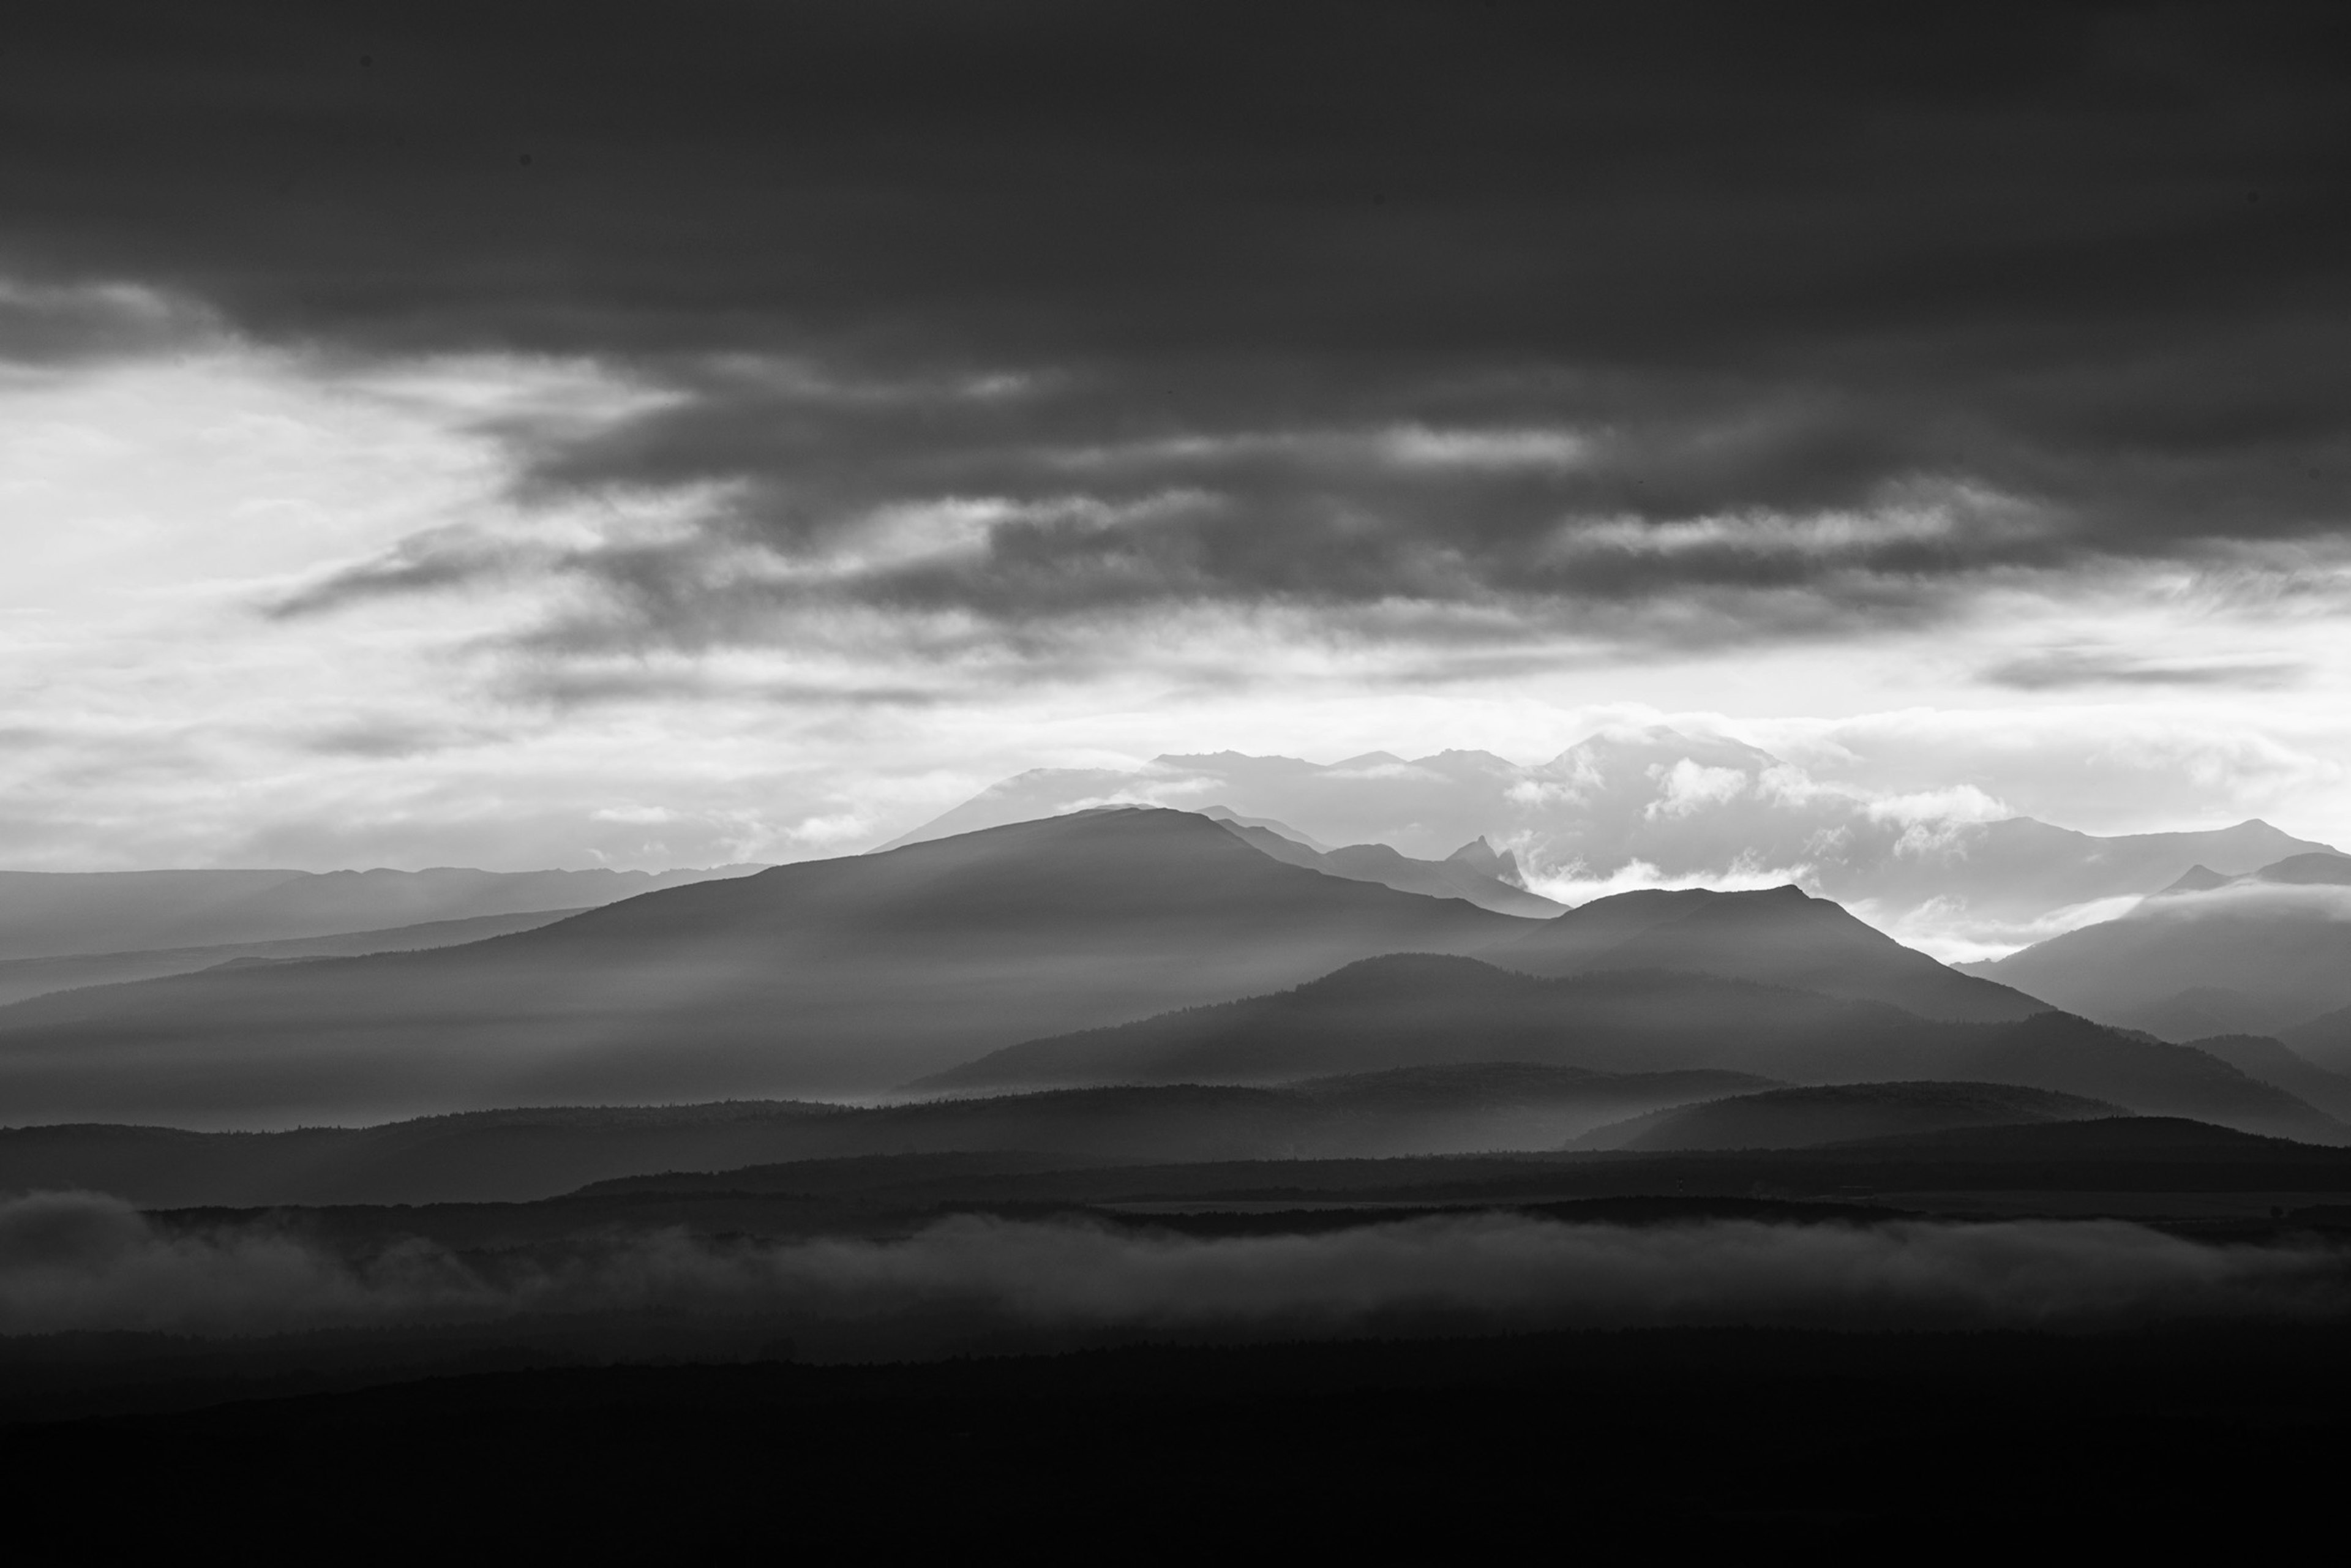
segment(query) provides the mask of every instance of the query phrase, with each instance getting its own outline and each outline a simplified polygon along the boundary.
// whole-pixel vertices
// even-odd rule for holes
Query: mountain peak
[[[2234,880],[2211,870],[2199,862],[2191,866],[2171,883],[2159,890],[2152,897],[2163,897],[2204,892],[2227,884]]]
[[[1521,871],[1512,852],[1495,850],[1484,836],[1480,835],[1450,853],[1445,859],[1449,862],[1459,863],[1483,874],[1522,889],[1525,885]]]

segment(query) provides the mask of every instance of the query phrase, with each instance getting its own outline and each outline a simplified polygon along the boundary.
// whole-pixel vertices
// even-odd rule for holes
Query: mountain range
[[[2236,1034],[2282,1037],[2325,1068],[2351,1068],[2351,1036],[2324,1019],[2351,1005],[2351,858],[2329,852],[2291,855],[2246,873],[2226,875],[2199,864],[2116,918],[2053,937],[2002,959],[1960,966],[1970,974],[2011,984],[2085,1016],[2179,1041]]]
[[[501,873],[447,867],[416,871],[169,870],[113,873],[0,872],[0,961],[272,943],[459,920],[601,906],[652,891],[751,873],[762,868],[745,864],[655,873],[604,870]]]
[[[1525,767],[1485,752],[1452,750],[1409,759],[1377,751],[1328,764],[1229,752],[1161,756],[1135,769],[1037,769],[1007,779],[894,841],[884,849],[1105,803],[1211,808],[1279,822],[1317,843],[1383,843],[1407,856],[1437,861],[1480,835],[1516,855],[1532,892],[1579,901],[1598,884],[1800,883],[1907,939],[1940,942],[1946,950],[2005,950],[2111,912],[2108,903],[2153,894],[2199,862],[2229,875],[2327,847],[2252,820],[2216,831],[2099,837],[2009,814],[1978,793],[1946,790],[1897,798],[1817,780],[1777,756],[1730,738],[1657,727],[1604,730],[1542,763]]]
[[[1272,860],[1218,822],[1176,810],[1116,810],[1012,825],[878,854],[809,862],[657,891],[520,933],[451,948],[233,968],[45,995],[0,1010],[0,1098],[24,1120],[160,1120],[191,1125],[285,1126],[307,1121],[368,1121],[507,1104],[645,1102],[875,1092],[1017,1040],[1280,988],[1379,952],[1476,952],[1532,924],[1457,899],[1419,896]]]
[[[978,1096],[996,1111],[896,1109],[837,1153],[906,1147],[1044,1147],[1106,1156],[1123,1146],[1185,1149],[1449,1150],[1558,1143],[1610,1119],[1750,1089],[1907,1082],[1991,1083],[2294,1138],[2345,1139],[2351,1085],[2268,1038],[2236,1033],[2199,1049],[2054,1009],[2042,991],[1947,967],[1802,888],[1635,890],[1555,913],[1514,885],[1515,862],[1481,834],[1435,860],[1322,846],[1279,820],[1106,805],[854,855],[672,885],[577,913],[497,933],[421,926],[308,940],[412,951],[247,951],[193,972],[57,990],[0,1008],[0,1095],[14,1121],[259,1129],[486,1113],[498,1107]],[[2338,891],[2306,865],[2267,878],[2199,873],[2145,906],[2158,912],[2284,891],[2304,899]],[[756,1139],[748,1158],[812,1157],[804,1103],[784,1144]]]

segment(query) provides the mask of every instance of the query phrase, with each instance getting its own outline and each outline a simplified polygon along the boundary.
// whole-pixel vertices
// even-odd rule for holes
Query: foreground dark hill
[[[1481,954],[1496,965],[1553,977],[1619,969],[1689,972],[1800,988],[1829,996],[1886,1003],[1922,1018],[1962,1021],[2013,1020],[2047,1009],[2038,997],[1960,973],[1893,940],[1828,900],[1813,898],[1793,885],[1752,892],[1645,890],[1593,901]]]
[[[1029,1165],[1386,1157],[1552,1148],[1591,1128],[1642,1113],[1769,1087],[1770,1080],[1719,1071],[1611,1074],[1519,1063],[1476,1064],[1334,1077],[1275,1088],[1187,1085],[1080,1090],[862,1108],[796,1102],[742,1102],[645,1108],[546,1107],[424,1118],[365,1128],[308,1128],[278,1133],[200,1133],[157,1127],[82,1124],[0,1130],[0,1191],[76,1188],[107,1192],[149,1207],[521,1201],[555,1196],[601,1180],[661,1172],[716,1171],[777,1162],[947,1155],[990,1156],[979,1168],[994,1174]]]
[[[2305,852],[2234,878],[2193,872],[2119,918],[2065,933],[1999,960],[1967,967],[1970,973],[2013,985],[2085,1016],[2178,1040],[2228,1033],[2280,1034],[2351,1002],[2351,856]]]
[[[1421,897],[1273,862],[1207,819],[1175,810],[1117,810],[1027,823],[880,853],[797,864],[637,897],[519,935],[440,951],[237,969],[56,994],[0,1009],[0,1100],[13,1121],[106,1120],[246,1126],[367,1120],[517,1103],[633,1103],[878,1090],[1018,1040],[1290,986],[1367,955],[1408,950],[1475,951],[1525,924],[1455,900]]]
[[[381,869],[319,873],[282,870],[160,871],[94,873],[0,872],[0,960],[272,942],[381,930],[424,923],[600,906],[661,889],[752,873],[757,866],[732,865],[658,873],[598,870],[504,873],[447,867],[412,872]]]
[[[1795,1148],[1967,1128],[2078,1121],[2125,1115],[2121,1107],[2099,1100],[2006,1084],[1913,1082],[1772,1089],[1687,1106],[1663,1109],[1594,1130],[1576,1141],[1576,1148],[1658,1151]]]
[[[2346,1128],[2287,1092],[2199,1051],[2129,1036],[2054,1011],[2003,1024],[1927,1021],[1886,1005],[1741,981],[1659,971],[1614,971],[1547,981],[1461,957],[1408,955],[1364,961],[1291,991],[1018,1044],[927,1080],[933,1088],[1094,1083],[1278,1082],[1314,1074],[1503,1058],[1617,1072],[1705,1068],[1743,1071],[1798,1083],[1927,1080],[2007,1083],[2091,1097],[2147,1113],[2183,1115],[2285,1136],[2337,1138]]]

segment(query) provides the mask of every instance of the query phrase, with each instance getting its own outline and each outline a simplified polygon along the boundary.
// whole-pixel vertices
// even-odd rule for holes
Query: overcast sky
[[[2218,825],[2257,813],[2307,837],[2351,836],[2351,12],[2340,6],[1566,7],[1552,5],[661,5],[592,22],[579,5],[58,5],[19,3],[0,60],[0,865],[663,865],[862,850],[1017,769],[1228,748],[1315,758],[1473,747],[1531,763],[1614,719],[1714,726],[1887,789],[1970,784],[2027,813],[2094,831]]]

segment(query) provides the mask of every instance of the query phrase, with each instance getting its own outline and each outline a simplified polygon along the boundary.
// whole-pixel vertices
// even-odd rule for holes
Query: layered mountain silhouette
[[[0,961],[275,942],[384,930],[419,924],[596,907],[659,889],[751,873],[759,866],[731,865],[653,873],[603,870],[496,873],[467,869],[341,871],[321,873],[280,870],[156,871],[98,873],[0,872]]]
[[[1436,897],[1458,898],[1497,912],[1531,918],[1546,918],[1563,914],[1567,906],[1525,891],[1513,857],[1497,852],[1480,836],[1439,862],[1408,858],[1384,844],[1359,844],[1319,851],[1277,822],[1249,822],[1211,811],[1205,813],[1271,858],[1345,879],[1374,883],[1401,891]]]
[[[2094,1099],[2007,1084],[1959,1082],[1891,1082],[1773,1089],[1686,1106],[1664,1109],[1597,1129],[1576,1140],[1576,1147],[1644,1152],[1793,1148],[1962,1129],[2090,1120],[2127,1114],[2121,1107]]]
[[[1040,769],[1005,780],[895,841],[914,842],[1113,800],[1185,807],[1218,803],[1231,812],[1282,823],[1320,844],[1385,842],[1408,857],[1436,860],[1480,834],[1509,846],[1551,873],[1589,880],[1717,881],[1739,868],[1804,868],[1817,890],[1891,927],[1926,926],[2009,944],[2081,919],[2084,906],[2155,893],[2198,863],[2234,875],[2294,854],[2328,850],[2254,820],[2212,831],[2098,837],[2011,815],[1982,796],[1890,800],[1818,781],[1775,756],[1731,738],[1656,727],[1607,729],[1533,767],[1481,752],[1451,751],[1409,759],[1377,751],[1328,764],[1233,753],[1161,756],[1135,769]]]
[[[1615,1074],[1733,1072],[1795,1084],[1917,1079],[2010,1082],[2306,1137],[2336,1133],[2271,1060],[2224,1044],[2245,1066],[2050,1012],[2037,997],[1944,967],[1802,890],[1633,892],[1539,920],[1478,906],[1510,894],[1510,862],[1479,837],[1439,862],[1307,847],[1270,820],[1249,824],[1172,810],[1117,806],[662,890],[482,941],[349,957],[251,947],[192,974],[53,992],[0,1009],[0,1098],[23,1122],[142,1121],[240,1127],[377,1121],[504,1104],[619,1103],[870,1094],[918,1080],[931,1092],[1192,1083],[1265,1086],[1369,1072],[1543,1071]],[[1358,873],[1429,883],[1411,893]]]
[[[1026,1155],[1050,1165],[1412,1156],[1552,1148],[1590,1128],[1648,1111],[1769,1087],[1770,1081],[1725,1071],[1611,1074],[1520,1063],[1472,1064],[1318,1079],[1277,1088],[1187,1085],[1082,1090],[862,1108],[796,1102],[742,1102],[643,1108],[549,1107],[435,1116],[360,1129],[308,1128],[269,1134],[192,1132],[162,1127],[84,1124],[0,1130],[0,1191],[67,1188],[103,1191],[150,1206],[529,1201],[620,1176],[676,1171],[721,1171],[750,1165],[946,1154]]]
[[[0,1098],[20,1120],[155,1120],[211,1126],[366,1120],[504,1103],[653,1101],[875,1091],[1020,1040],[1280,988],[1383,951],[1476,952],[1529,925],[1454,898],[1424,897],[1276,862],[1207,818],[1168,810],[1112,810],[1001,828],[893,852],[796,864],[653,893],[517,935],[434,951],[238,968],[57,993],[0,1009]]]
[[[2241,875],[2225,876],[2199,865],[2117,918],[2059,936],[1997,961],[1963,966],[1970,973],[2013,985],[2085,1016],[2178,1040],[2229,1034],[2282,1034],[2351,1003],[2351,857],[2321,852],[2292,856]],[[2321,1057],[2321,1065],[2351,1066],[2351,1057]]]
[[[2011,988],[1964,975],[1891,939],[1828,900],[1813,898],[1793,886],[1750,892],[1643,890],[1593,901],[1482,953],[1489,962],[1554,977],[1612,969],[1670,970],[1757,981],[1844,998],[1886,1002],[1922,1018],[1961,1020],[2016,1019],[2047,1009],[2044,1002]]]
[[[1793,1083],[1878,1082],[1892,1080],[2001,1083],[2093,1098],[2146,1113],[2190,1116],[2254,1131],[2324,1140],[2344,1136],[2346,1128],[2289,1092],[2202,1051],[2119,1032],[2049,1010],[2008,1022],[1930,1021],[1884,1003],[1684,972],[1615,970],[1544,980],[1470,958],[1413,955],[1366,960],[1290,991],[1016,1044],[924,1081],[918,1087],[940,1090],[1126,1083],[1275,1083],[1335,1071],[1505,1059],[1608,1071],[1705,1069],[1749,1072]]]
[[[2321,1067],[2303,1052],[2273,1037],[2235,1034],[2199,1037],[2186,1042],[2195,1049],[2229,1063],[2252,1077],[2282,1089],[2338,1119],[2351,1124],[2351,1076]]]
[[[456,946],[535,927],[583,912],[578,909],[559,909],[432,922],[387,929],[273,941],[0,961],[0,1007],[53,991],[192,973],[229,963],[279,962]]]

